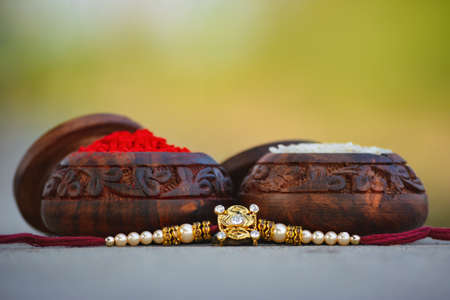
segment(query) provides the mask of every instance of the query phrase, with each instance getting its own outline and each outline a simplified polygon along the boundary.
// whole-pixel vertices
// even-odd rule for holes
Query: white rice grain
[[[348,143],[305,143],[286,145],[281,144],[276,147],[270,147],[269,149],[271,153],[364,153],[382,155],[380,154],[392,153],[391,150],[381,148],[373,146],[369,147],[365,146],[361,146],[350,142]]]

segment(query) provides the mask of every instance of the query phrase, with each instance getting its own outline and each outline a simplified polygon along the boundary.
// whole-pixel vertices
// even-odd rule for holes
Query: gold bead
[[[287,228],[285,242],[287,244],[292,244],[295,242],[293,241],[295,234],[295,227],[291,225],[288,225]]]
[[[171,236],[171,242],[173,245],[177,245],[181,244],[181,237],[180,230],[180,226],[171,226],[169,229]]]
[[[114,246],[115,242],[114,237],[110,236],[109,236],[105,238],[105,245],[109,247],[110,247]]]
[[[198,242],[202,241],[202,236],[201,223],[199,222],[194,222],[192,225],[194,238],[194,242]]]
[[[163,245],[167,246],[174,245],[178,245],[181,243],[180,234],[180,227],[178,226],[173,226],[169,227],[165,227],[162,229],[163,237]]]
[[[166,246],[171,245],[171,235],[170,231],[168,227],[164,227],[163,229],[162,227],[163,238],[163,242],[162,244]]]
[[[342,232],[338,234],[337,240],[339,245],[344,246],[348,245],[350,242],[350,236],[348,232]]]
[[[272,229],[275,224],[274,222],[265,220],[263,219],[259,219],[257,228],[258,230],[261,234],[261,238],[266,241],[270,241],[271,239],[271,233]]]
[[[354,245],[359,245],[360,243],[360,236],[358,235],[352,235],[350,239],[351,244]]]
[[[335,232],[331,231],[330,231],[326,233],[324,237],[325,243],[328,245],[335,245],[337,241],[337,234]]]
[[[297,245],[301,245],[301,240],[302,230],[301,226],[295,226],[289,225],[287,226],[286,241],[285,239],[286,244]]]
[[[203,221],[202,224],[202,226],[203,240],[207,241],[211,240],[210,227],[210,221]]]
[[[314,244],[318,245],[322,244],[324,240],[324,236],[323,232],[319,231],[315,231],[312,236],[312,240]]]

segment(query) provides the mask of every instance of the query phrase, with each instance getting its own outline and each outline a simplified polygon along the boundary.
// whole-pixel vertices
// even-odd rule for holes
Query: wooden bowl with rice
[[[390,151],[374,147],[362,147],[351,144],[301,144],[271,148],[271,152],[261,157],[242,182],[238,200],[245,206],[255,202],[260,208],[260,217],[287,224],[299,225],[311,230],[346,232],[365,234],[400,232],[416,228],[424,224],[428,213],[428,202],[423,184],[413,171],[400,156]]]

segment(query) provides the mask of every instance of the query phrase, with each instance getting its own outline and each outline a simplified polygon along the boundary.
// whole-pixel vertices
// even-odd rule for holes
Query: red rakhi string
[[[27,233],[19,233],[21,234],[0,235],[0,244],[21,243],[25,243],[37,247],[49,247],[53,246],[74,247],[104,246],[105,242],[103,238],[90,236],[84,236],[74,237],[70,236],[54,237],[41,236]],[[445,240],[450,241],[450,228],[426,227],[421,227],[421,228],[399,233],[376,234],[363,236],[361,238],[361,245],[389,245],[408,244],[427,237],[440,240]],[[216,233],[218,229],[216,225],[211,225],[211,234]]]
[[[361,244],[368,245],[387,245],[406,244],[411,243],[415,241],[429,237],[440,240],[450,240],[450,228],[445,228],[431,227],[425,226],[412,230],[404,232],[398,233],[374,234],[361,237]]]
[[[73,236],[51,237],[36,235],[28,233],[18,233],[20,234],[0,235],[0,244],[21,243],[25,243],[37,247],[49,247],[53,246],[76,247],[102,246],[105,245],[105,241],[103,238],[87,236]]]

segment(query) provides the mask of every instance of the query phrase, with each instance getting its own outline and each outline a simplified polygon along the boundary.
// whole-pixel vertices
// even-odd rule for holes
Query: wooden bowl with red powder
[[[87,235],[104,236],[125,232],[153,230],[172,224],[179,224],[212,219],[214,215],[213,210],[216,205],[230,203],[232,185],[229,177],[213,158],[203,153],[193,153],[186,149],[167,144],[165,139],[157,137],[147,130],[138,130],[138,125],[115,132],[89,143],[80,143],[71,141],[78,146],[78,150],[65,153],[65,157],[52,166],[41,186],[34,187],[35,194],[39,189],[39,213],[34,210],[34,218],[39,216],[44,226],[35,226],[42,231],[62,235]],[[23,184],[25,175],[18,173],[16,177],[16,189],[25,188]],[[37,198],[15,197],[22,204],[26,202],[36,204]],[[29,216],[24,214],[25,219],[33,225]],[[99,122],[96,127],[101,127],[103,122]]]

